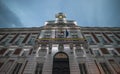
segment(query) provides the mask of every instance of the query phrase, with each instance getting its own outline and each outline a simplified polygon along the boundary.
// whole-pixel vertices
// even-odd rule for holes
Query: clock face
[[[60,19],[64,17],[62,16],[61,14],[59,17]]]
[[[57,13],[59,14],[56,14],[56,18],[60,19],[65,18],[66,18],[65,14],[61,13]]]

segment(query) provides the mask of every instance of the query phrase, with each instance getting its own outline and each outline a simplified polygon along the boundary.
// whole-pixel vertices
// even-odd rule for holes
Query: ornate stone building
[[[66,20],[66,16],[62,13],[59,13],[55,15],[56,19],[57,20],[49,21],[45,22],[45,25],[41,27],[25,28],[1,28],[0,31],[0,74],[120,74],[120,28],[97,27],[82,27],[78,26],[76,22],[72,20]]]

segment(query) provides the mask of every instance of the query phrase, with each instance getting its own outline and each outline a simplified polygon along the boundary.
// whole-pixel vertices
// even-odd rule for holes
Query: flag
[[[66,39],[68,37],[69,33],[66,28]]]

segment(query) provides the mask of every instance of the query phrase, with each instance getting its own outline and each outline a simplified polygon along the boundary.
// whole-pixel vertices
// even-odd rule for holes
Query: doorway
[[[69,62],[69,58],[67,54],[63,52],[59,52],[55,54],[53,58],[53,63],[52,74],[70,74]]]

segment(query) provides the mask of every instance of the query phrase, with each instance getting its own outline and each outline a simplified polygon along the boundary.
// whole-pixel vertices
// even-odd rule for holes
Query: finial
[[[55,15],[56,18],[61,19],[66,18],[65,14],[61,12]]]

